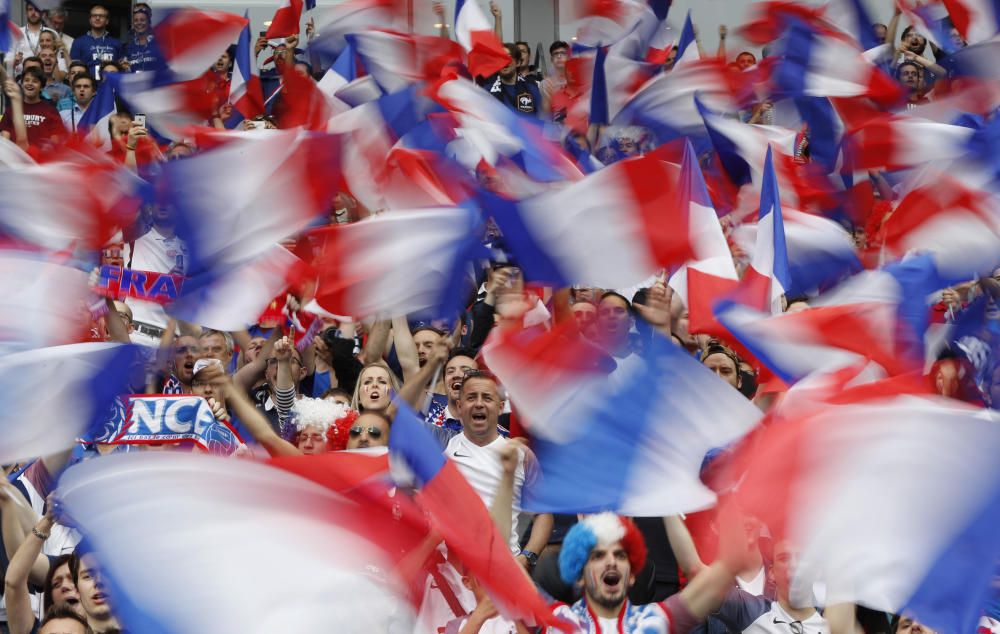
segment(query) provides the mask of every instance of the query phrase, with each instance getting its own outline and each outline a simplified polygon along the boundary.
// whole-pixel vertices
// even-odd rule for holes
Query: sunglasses
[[[355,426],[350,429],[349,432],[350,437],[355,438],[360,436],[362,432],[367,431],[368,435],[373,439],[379,439],[382,435],[382,430],[376,427],[368,427],[367,430],[360,426]]]

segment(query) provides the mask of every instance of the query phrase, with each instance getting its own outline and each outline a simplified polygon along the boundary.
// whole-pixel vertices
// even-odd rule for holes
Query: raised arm
[[[680,568],[687,579],[692,579],[705,569],[706,565],[701,559],[694,542],[687,527],[680,516],[669,516],[664,518],[664,523],[669,543]]]
[[[725,61],[727,57],[726,44],[726,39],[728,30],[726,25],[720,25],[718,30],[719,36],[719,43],[717,51],[717,57],[721,60]]]
[[[161,337],[153,366],[147,378],[147,384],[146,389],[147,393],[156,393],[160,391],[160,385],[157,385],[157,379],[162,377],[166,371],[167,362],[170,356],[170,351],[174,340],[176,336],[177,326],[177,322],[173,319],[169,319]]]
[[[28,145],[27,129],[25,121],[21,89],[11,78],[4,81],[4,91],[8,98],[11,105],[10,113],[14,134],[14,142],[23,149],[27,151]]]
[[[384,349],[388,341],[390,332],[391,324],[389,320],[380,319],[375,322],[370,331],[362,353],[362,363],[366,365],[381,360]]]
[[[697,621],[702,621],[710,614],[718,609],[733,586],[736,573],[743,567],[747,556],[742,531],[742,522],[738,511],[733,503],[721,503],[718,520],[720,528],[719,555],[716,561],[695,576],[679,595],[679,599]]]
[[[443,340],[436,343],[425,364],[413,377],[405,381],[396,397],[414,409],[419,411],[423,405],[423,398],[432,379],[438,375],[438,371],[447,359],[449,349],[447,343]],[[393,416],[395,412],[394,404],[390,409],[389,415]]]
[[[216,392],[224,398],[232,412],[260,445],[272,456],[297,456],[302,454],[299,449],[276,434],[265,417],[251,402],[243,389],[235,385],[222,371],[213,369],[208,378],[212,383]]]
[[[494,19],[494,32],[497,38],[503,43],[502,14],[500,8],[495,1],[491,0],[490,5],[490,11]]]
[[[436,18],[438,20],[439,36],[444,39],[450,39],[450,35],[448,25],[446,19],[446,13],[443,3],[437,1],[434,2],[432,7]]]
[[[515,473],[520,459],[519,446],[515,443],[506,443],[500,451],[499,457],[503,471],[501,481],[489,510],[491,516],[499,531],[500,535],[507,536],[511,534],[513,519],[513,498]]]
[[[105,319],[109,335],[112,341],[126,344],[130,343],[130,339],[128,335],[128,330],[124,322],[114,306],[114,301],[110,298],[105,298],[105,302],[108,310]]]
[[[901,10],[897,4],[893,2],[894,7],[893,10],[893,15],[887,27],[886,39],[885,42],[890,45],[891,50],[895,51],[896,47],[896,38],[901,12]]]
[[[404,381],[408,380],[420,370],[419,361],[416,345],[407,320],[405,316],[392,318],[392,339],[403,374]]]
[[[46,513],[26,536],[24,540],[11,559],[5,575],[4,594],[7,611],[10,634],[28,634],[35,625],[35,616],[31,608],[29,585],[29,577],[34,576],[33,571],[41,570],[42,580],[48,572],[48,560],[42,553],[44,542],[49,535],[53,526],[52,507],[50,502]]]
[[[254,384],[263,377],[266,369],[267,361],[272,351],[274,344],[281,336],[281,329],[276,327],[272,331],[270,336],[265,343],[254,361],[245,365],[234,375],[233,380],[236,387],[240,389],[245,393],[249,393]]]

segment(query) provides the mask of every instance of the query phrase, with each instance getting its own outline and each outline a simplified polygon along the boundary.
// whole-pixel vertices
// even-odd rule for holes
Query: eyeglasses
[[[174,348],[175,354],[185,354],[190,353],[197,354],[201,351],[198,347],[190,346],[179,346]]]
[[[90,16],[92,18],[108,18],[110,14],[104,13],[91,13]]]
[[[379,439],[382,435],[382,430],[376,427],[368,427],[367,430],[360,426],[355,426],[350,429],[349,432],[350,437],[355,438],[360,436],[362,432],[367,431],[368,435],[373,439]]]

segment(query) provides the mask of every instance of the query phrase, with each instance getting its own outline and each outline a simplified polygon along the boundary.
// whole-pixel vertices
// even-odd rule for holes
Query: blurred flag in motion
[[[606,359],[580,342],[561,348],[544,339],[534,342],[526,335],[492,344],[484,350],[485,360],[509,391],[512,403],[520,410],[552,412],[544,422],[533,416],[530,428],[541,474],[537,482],[524,488],[521,506],[535,512],[573,513],[612,510],[630,516],[661,516],[704,509],[713,505],[716,496],[699,480],[699,471],[707,452],[738,440],[756,424],[763,414],[736,390],[666,338],[655,337],[644,359],[633,355],[608,376]],[[550,409],[545,402],[553,392],[562,406]]]
[[[135,346],[104,343],[82,343],[70,345],[33,349],[0,356],[0,397],[6,405],[0,418],[0,432],[5,440],[0,447],[0,461],[9,464],[70,449],[90,430],[102,426],[112,414],[115,396],[132,391],[129,385],[143,382],[142,354]]]
[[[1000,549],[1000,464],[994,459],[1000,449],[1000,427],[981,411],[950,399],[893,396],[824,408],[801,417],[787,412],[746,446],[737,463],[747,474],[737,497],[742,507],[766,523],[775,541],[788,540],[800,554],[791,587],[791,603],[805,605],[814,582],[823,581],[827,590],[826,605],[848,602],[892,613],[908,613],[926,626],[942,632],[972,632],[991,591],[991,583]]]
[[[337,630],[361,634],[398,628],[405,631],[412,614],[392,571],[392,559],[384,552],[393,547],[391,529],[385,527],[382,518],[320,485],[286,471],[254,462],[174,452],[144,452],[108,456],[76,465],[63,474],[58,491],[66,511],[93,551],[121,621],[134,631],[182,634],[195,631],[288,632],[322,631],[337,622]],[[177,530],[178,517],[193,530]],[[156,571],[155,583],[150,581],[150,571]]]
[[[315,265],[320,272],[315,300],[325,310],[339,315],[365,314],[404,315],[410,313],[424,313],[440,316],[451,315],[463,307],[460,300],[469,260],[487,254],[477,239],[476,228],[481,222],[476,212],[461,207],[432,209],[397,210],[355,223],[327,228],[314,233],[320,243]]]

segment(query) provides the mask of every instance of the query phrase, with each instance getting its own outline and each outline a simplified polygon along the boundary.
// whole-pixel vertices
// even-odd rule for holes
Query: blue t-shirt
[[[146,44],[140,44],[133,38],[123,44],[119,53],[118,57],[127,60],[129,64],[129,72],[153,71],[160,66],[160,56],[158,48],[153,41],[153,36],[149,35]]]
[[[100,37],[95,37],[88,32],[74,40],[71,50],[71,59],[79,60],[87,64],[93,75],[93,69],[107,59],[117,60],[123,44],[117,39],[107,34]]]

